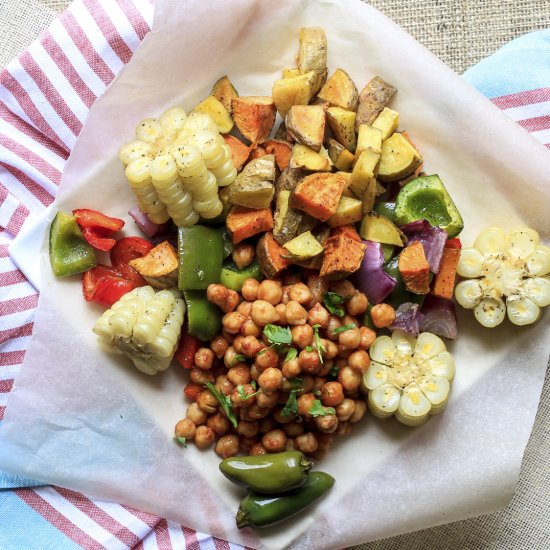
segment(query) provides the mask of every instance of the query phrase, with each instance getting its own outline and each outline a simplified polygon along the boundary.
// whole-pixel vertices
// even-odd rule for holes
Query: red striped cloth
[[[52,202],[60,182],[64,164],[85,121],[89,108],[128,61],[152,25],[153,8],[148,0],[76,0],[29,49],[0,73],[0,117],[2,124],[0,137],[0,420],[4,414],[7,398],[24,357],[32,330],[38,294],[9,258],[8,246],[27,218],[36,216]],[[94,501],[76,492],[54,487],[44,487],[35,489],[19,489],[15,493],[44,518],[83,548],[146,548],[199,550],[202,545],[222,550],[230,547],[229,543],[215,539],[157,517],[116,504]],[[550,147],[549,87],[497,98],[493,102],[543,143]]]

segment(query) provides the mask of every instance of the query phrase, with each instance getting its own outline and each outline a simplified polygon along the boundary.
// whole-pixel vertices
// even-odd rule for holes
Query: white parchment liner
[[[523,453],[534,419],[548,357],[548,311],[536,326],[521,329],[507,323],[494,330],[481,330],[468,311],[460,314],[460,340],[449,346],[456,359],[457,373],[447,411],[415,430],[367,417],[350,437],[338,441],[328,458],[315,467],[333,474],[337,482],[329,495],[308,512],[277,527],[256,533],[234,528],[234,516],[241,493],[218,473],[215,453],[177,447],[170,439],[174,423],[183,416],[186,404],[181,391],[187,376],[176,367],[154,379],[139,374],[126,362],[101,352],[90,329],[102,310],[82,300],[80,279],[56,280],[50,272],[45,240],[42,253],[43,285],[31,344],[10,399],[0,435],[0,468],[152,512],[203,532],[254,547],[337,548],[486,513],[504,506],[513,495]],[[233,2],[157,0],[154,28],[122,73],[94,106],[67,164],[57,202],[58,209],[95,208],[123,218],[133,201],[116,154],[120,145],[132,136],[136,122],[176,103],[190,109],[208,94],[214,81],[227,73],[242,95],[269,95],[283,68],[294,66],[300,26],[324,26],[329,43],[329,69],[345,68],[360,88],[376,73],[396,85],[399,91],[391,106],[401,112],[401,127],[407,129],[425,158],[425,171],[440,174],[463,215],[466,226],[462,236],[467,245],[487,224],[511,228],[525,224],[537,229],[547,242],[550,232],[550,153],[391,21],[371,7],[356,0],[281,1],[239,0]],[[129,220],[127,234],[138,234]]]

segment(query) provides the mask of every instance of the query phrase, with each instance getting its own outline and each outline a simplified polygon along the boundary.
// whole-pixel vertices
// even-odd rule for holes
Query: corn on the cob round
[[[427,420],[429,416],[443,411],[447,403],[450,391],[450,383],[454,377],[455,369],[453,359],[440,338],[430,333],[421,333],[416,340],[399,329],[390,336],[379,336],[370,348],[371,363],[363,378],[363,390],[368,393],[368,402],[372,413],[381,418],[396,417],[401,423],[412,426],[418,426]]]
[[[177,226],[188,226],[197,223],[200,215],[208,219],[218,216],[224,210],[218,195],[218,188],[232,183],[237,174],[229,147],[225,144],[213,119],[205,113],[193,112],[188,116],[181,107],[173,107],[163,112],[158,119],[148,118],[141,121],[136,128],[136,138],[122,147],[119,152],[119,157],[126,166],[126,176],[141,209],[156,223],[163,223],[171,218]]]
[[[140,371],[151,375],[168,368],[175,352],[181,332],[185,310],[185,303],[178,291],[174,289],[156,292],[150,285],[137,288],[126,294],[109,309],[104,312],[94,325],[93,332],[97,334],[103,346],[113,351],[119,350],[129,357]]]

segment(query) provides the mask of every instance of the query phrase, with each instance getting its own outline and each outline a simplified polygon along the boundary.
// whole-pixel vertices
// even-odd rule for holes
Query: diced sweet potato
[[[254,144],[251,148],[250,161],[260,158],[269,154],[267,150],[262,146],[254,146]]]
[[[132,260],[128,263],[132,267],[152,286],[156,288],[170,288],[177,285],[178,273],[178,257],[176,251],[168,241],[164,241],[150,250],[145,256]]]
[[[258,241],[256,249],[256,254],[261,269],[265,276],[271,278],[278,276],[289,264],[288,260],[283,257],[284,255],[288,254],[288,251],[277,243],[271,232],[267,232]]]
[[[318,152],[321,148],[325,132],[325,111],[323,107],[319,105],[293,105],[288,112],[285,119],[286,128],[297,142],[307,146]]]
[[[347,174],[338,172],[336,173],[315,173],[307,176],[300,181],[296,187],[292,196],[292,206],[304,211],[313,217],[321,221],[326,221],[336,212],[340,198],[345,187],[348,182]]]
[[[245,239],[266,231],[271,231],[273,228],[273,216],[270,208],[262,209],[254,209],[238,206],[233,206],[228,213],[226,220],[226,225],[231,237],[233,243],[236,244]]]
[[[233,118],[236,125],[243,136],[253,143],[261,144],[266,141],[275,122],[276,114],[276,109],[272,97],[268,96],[250,96],[246,97],[236,97],[232,99]]]
[[[333,237],[343,235],[357,242],[361,242],[361,238],[355,228],[353,224],[344,225],[330,229],[330,237]]]
[[[333,236],[329,237],[324,243],[324,254],[323,261],[320,272],[320,276],[330,280],[340,279],[346,277],[357,270],[360,266],[367,246],[361,242],[347,236],[347,233],[341,232]]]
[[[460,249],[444,247],[443,254],[438,273],[436,274],[432,283],[432,287],[431,294],[443,298],[452,299],[455,282],[457,265],[460,257]]]
[[[356,85],[348,74],[342,69],[338,68],[326,82],[318,95],[318,97],[330,103],[331,105],[340,107],[352,111],[357,110],[358,96],[358,91]]]
[[[359,97],[359,102],[355,124],[357,130],[360,124],[372,124],[392,97],[396,93],[397,89],[393,86],[385,81],[380,77],[376,76],[368,82],[362,91]]]
[[[426,294],[430,291],[429,282],[429,265],[427,261],[422,243],[417,240],[401,251],[398,261],[398,268],[407,289],[411,292],[418,294]]]
[[[281,172],[287,168],[289,164],[290,159],[292,152],[292,145],[285,141],[277,139],[270,139],[264,143],[264,147],[268,154],[274,154],[277,166]]]
[[[247,160],[250,154],[251,147],[246,145],[242,141],[235,137],[229,134],[224,134],[223,138],[225,142],[229,147],[231,151],[234,166],[238,170],[240,170]]]

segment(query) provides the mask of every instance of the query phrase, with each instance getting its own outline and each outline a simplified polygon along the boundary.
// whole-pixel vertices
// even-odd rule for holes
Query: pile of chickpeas
[[[240,294],[219,284],[210,285],[207,290],[208,300],[217,305],[225,314],[222,319],[222,333],[196,352],[190,375],[191,382],[202,385],[210,381],[219,392],[230,398],[233,412],[239,423],[235,430],[213,393],[204,387],[187,409],[186,418],[179,421],[175,428],[175,435],[192,441],[201,449],[215,445],[215,452],[224,459],[241,453],[255,455],[292,450],[298,450],[317,459],[323,458],[336,435],[349,435],[352,426],[366,414],[366,405],[360,390],[362,376],[371,364],[368,350],[377,336],[375,330],[362,325],[362,318],[368,306],[367,297],[346,280],[327,282],[315,274],[306,275],[304,283],[300,274],[288,272],[279,280],[245,280]],[[289,327],[292,335],[292,346],[299,352],[296,358],[285,361],[285,355],[277,352],[263,333],[263,328],[268,324]],[[388,303],[371,307],[370,315],[375,328],[388,327],[395,318],[395,311]],[[323,306],[323,296],[328,290],[344,297],[345,316],[341,317],[332,314]],[[297,399],[298,414],[285,416],[282,412],[293,388]],[[332,407],[336,413],[313,417],[309,412],[316,399],[325,407]],[[318,326],[322,349],[322,363],[314,341],[314,325]],[[335,334],[336,329],[350,323],[356,327]],[[296,388],[296,377],[301,381]]]

